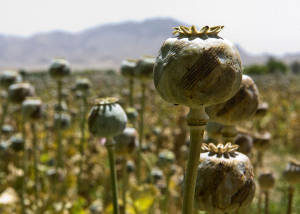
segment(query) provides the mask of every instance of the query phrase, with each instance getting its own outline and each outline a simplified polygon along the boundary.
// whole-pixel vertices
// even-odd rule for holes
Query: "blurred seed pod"
[[[269,106],[267,102],[263,102],[259,104],[257,109],[255,113],[255,117],[258,118],[263,118],[267,113],[269,109]]]
[[[254,148],[258,150],[259,151],[263,152],[267,150],[270,146],[271,134],[268,132],[266,132],[262,134],[256,133],[252,136],[253,138],[253,142]]]
[[[300,163],[299,163],[295,161],[290,161],[287,166],[283,173],[283,178],[291,185],[295,185],[300,183]]]
[[[16,83],[11,85],[10,84],[8,91],[8,97],[10,101],[17,104],[21,104],[25,99],[27,97],[36,95],[35,94],[35,90],[33,86],[31,84],[27,83]]]
[[[54,129],[58,129],[65,130],[69,128],[71,124],[71,118],[69,114],[65,113],[60,113],[62,114],[55,113],[54,116]]]
[[[2,127],[1,132],[2,130],[2,134],[7,135],[13,134],[12,133],[16,130],[13,128],[14,127],[8,124],[4,124]]]
[[[122,75],[125,77],[130,78],[134,78],[136,74],[137,61],[139,60],[130,59],[126,59],[121,62],[121,66],[120,70]]]
[[[10,147],[13,151],[18,152],[22,151],[24,150],[25,142],[22,136],[18,134],[17,134],[13,136],[9,139]]]
[[[16,83],[21,81],[22,79],[20,75],[19,76],[18,72],[10,70],[6,70],[4,71],[0,71],[0,87],[6,89],[8,89],[9,86]]]
[[[115,145],[115,150],[116,154],[120,155],[124,155],[124,156],[132,154],[137,147],[138,143],[138,138],[137,140],[138,134],[135,128],[126,127],[122,133],[114,137]]]
[[[71,70],[69,62],[64,59],[54,59],[51,64],[48,70],[51,77],[57,80],[60,80],[71,74]]]
[[[92,203],[89,207],[90,214],[103,214],[103,205],[101,200],[97,200],[93,202]]]
[[[154,168],[153,170],[152,168],[150,175],[153,180],[154,183],[156,183],[161,180],[163,179],[163,173],[160,169],[156,168]]]
[[[174,163],[175,159],[175,156],[173,152],[168,150],[163,150],[165,151],[160,152],[158,156],[158,165],[163,167],[167,167]]]
[[[98,137],[113,137],[123,132],[126,126],[127,118],[126,114],[121,106],[117,103],[118,99],[111,97],[106,98],[97,99],[91,110],[89,114],[88,122],[89,130],[92,134]]]
[[[175,38],[169,38],[163,43],[155,63],[154,70],[154,83],[157,90],[163,99],[173,104],[181,104],[187,106],[196,108],[203,105],[207,106],[224,102],[231,98],[238,90],[240,86],[242,75],[242,69],[240,56],[237,50],[232,43],[227,40],[222,38],[217,35],[223,27],[219,26],[209,28],[207,25],[198,31],[194,26],[190,27],[180,26],[175,29],[174,33],[179,35]]]
[[[199,209],[212,213],[224,213],[228,212],[230,213],[238,211],[240,208],[247,207],[253,199],[255,191],[255,186],[253,168],[248,157],[245,155],[236,151],[238,147],[237,145],[232,145],[228,143],[225,145],[219,143],[217,147],[213,144],[202,144],[202,150],[206,152],[200,154],[200,163],[198,167],[198,175],[197,179],[195,199]]]
[[[155,59],[154,57],[146,56],[139,60],[138,61],[136,67],[136,78],[143,81],[148,81],[153,79],[153,69],[155,61]]]
[[[55,112],[67,112],[68,111],[68,107],[65,101],[62,101],[61,104],[56,103],[55,105],[54,103],[54,108]]]
[[[18,72],[22,79],[23,80],[25,80],[26,76],[27,78],[28,72],[24,69],[20,69]]]
[[[223,103],[218,104],[207,107],[206,111],[212,121],[213,121],[228,125],[234,125],[242,121],[247,120],[253,116],[257,110],[258,106],[259,98],[259,93],[257,87],[252,79],[246,75],[242,75],[242,82],[238,91],[232,98]]]
[[[258,178],[259,186],[260,184],[260,189],[264,191],[268,191],[274,187],[275,185],[275,178],[272,172],[264,172],[260,174]]]
[[[63,182],[66,176],[66,172],[62,169],[57,170],[53,168],[52,168],[48,170],[47,171],[46,173],[49,178],[50,178],[51,182]]]
[[[8,148],[10,147],[10,143],[7,141],[0,141],[0,151],[1,155],[6,152],[7,152]]]
[[[76,90],[83,92],[85,95],[88,92],[91,87],[91,83],[89,79],[85,78],[79,78],[81,79],[77,79],[76,82],[75,86]]]
[[[42,102],[40,98],[36,97],[26,97],[22,104],[22,112],[23,118],[31,120],[38,120],[42,118],[43,116]]]
[[[209,139],[214,139],[216,140],[221,138],[222,137],[221,132],[221,131],[223,127],[223,125],[219,123],[213,122],[209,121],[211,122],[208,122],[205,128],[206,128],[207,135]]]
[[[131,107],[127,108],[126,109],[126,114],[128,119],[131,123],[135,123],[137,119],[138,115],[138,111],[134,108]]]
[[[133,161],[127,161],[126,165],[127,173],[131,173],[135,171],[135,165]]]
[[[239,146],[238,151],[248,156],[251,152],[253,147],[253,140],[251,136],[250,135],[242,134],[238,134],[235,139],[234,142],[235,144]]]

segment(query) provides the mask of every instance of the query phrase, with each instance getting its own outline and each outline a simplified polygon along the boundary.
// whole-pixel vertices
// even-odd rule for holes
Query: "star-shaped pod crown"
[[[190,27],[184,26],[180,25],[182,26],[174,27],[173,35],[182,36],[199,36],[199,37],[207,35],[207,36],[210,35],[217,36],[220,31],[225,27],[223,26],[215,26],[211,27],[207,26],[202,27],[199,31],[194,24]]]
[[[231,143],[221,144],[215,145],[212,143],[207,144],[203,143],[201,147],[203,151],[208,152],[212,154],[222,155],[226,155],[235,153],[239,147],[238,145],[232,145]]]

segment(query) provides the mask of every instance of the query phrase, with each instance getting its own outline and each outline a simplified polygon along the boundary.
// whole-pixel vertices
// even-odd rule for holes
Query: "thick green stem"
[[[57,137],[57,145],[58,149],[57,158],[57,169],[61,167],[63,167],[63,161],[62,154],[63,156],[62,136],[62,131],[60,127],[56,127]],[[58,102],[58,110],[57,112],[59,116],[59,120],[61,123],[62,111],[62,81],[60,80],[58,81],[57,82],[57,86],[58,98],[57,96]]]
[[[134,80],[133,78],[129,78],[129,103],[130,107],[133,107],[134,105],[133,96],[134,98]]]
[[[38,147],[37,142],[36,127],[34,123],[31,124],[32,138],[33,148],[33,152],[34,160],[33,158],[34,172],[34,177],[35,183],[34,188],[35,200],[36,203],[39,198],[38,195],[39,180],[38,171]]]
[[[81,109],[81,122],[80,127],[81,131],[80,148],[79,147],[80,151],[81,158],[80,161],[80,169],[78,177],[78,190],[79,188],[81,183],[81,179],[83,168],[84,160],[84,156],[85,138],[85,126],[86,122],[87,104],[87,97],[85,96],[83,96],[82,104]]]
[[[142,82],[141,85],[142,94],[141,101],[140,117],[139,124],[139,141],[137,155],[138,155],[137,160],[137,179],[139,185],[141,182],[141,157],[142,147],[144,136],[144,119],[145,103],[145,99],[146,83]]]
[[[114,214],[119,214],[118,197],[118,191],[117,178],[115,166],[115,158],[114,149],[114,145],[111,139],[107,139],[106,146],[108,154],[110,168],[111,184],[113,200]]]
[[[189,154],[187,166],[185,174],[184,187],[183,206],[182,210],[182,214],[192,214],[194,209],[194,198],[196,182],[197,174],[197,169],[199,162],[201,147],[203,141],[203,137],[205,126],[208,120],[208,116],[205,112],[205,109],[202,105],[202,108],[196,109],[190,108],[190,111],[187,117],[188,124],[190,128],[190,141]]]
[[[7,98],[3,104],[2,109],[2,113],[0,121],[0,141],[2,137],[2,128],[4,124],[7,113],[8,108],[9,104],[9,100]]]
[[[293,186],[289,186],[288,193],[288,205],[287,214],[292,214],[292,204],[294,193],[295,190]]]
[[[125,158],[123,161],[122,177],[123,181],[122,186],[122,196],[123,206],[121,212],[121,214],[126,214],[126,210],[127,202],[126,197],[128,181],[127,164],[126,166],[127,162]]]
[[[269,214],[269,192],[267,191],[265,191],[264,195],[265,193],[265,201],[264,214]]]

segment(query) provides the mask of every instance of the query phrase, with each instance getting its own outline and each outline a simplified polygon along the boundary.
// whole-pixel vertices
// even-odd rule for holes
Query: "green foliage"
[[[268,69],[268,73],[287,73],[288,71],[289,70],[287,65],[282,62],[271,57],[268,61],[266,65]]]
[[[291,71],[295,74],[300,74],[300,62],[298,61],[296,61],[292,63],[291,66]]]
[[[259,65],[255,64],[254,65],[248,66],[244,69],[244,73],[247,74],[251,75],[252,74],[264,74],[268,73],[268,69],[267,66],[263,65]]]
[[[272,73],[271,74],[277,73],[281,73],[285,74],[286,73],[289,71],[289,67],[284,63],[281,61],[274,59],[276,58],[271,58],[265,63],[267,64],[258,65],[260,64],[255,64],[245,67],[244,72],[245,74],[252,75],[259,75]],[[300,72],[300,67],[300,63],[293,66],[296,68],[293,68],[299,72]],[[299,67],[297,67],[298,65]]]

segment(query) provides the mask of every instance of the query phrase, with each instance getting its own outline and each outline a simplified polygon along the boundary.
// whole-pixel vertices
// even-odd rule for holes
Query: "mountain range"
[[[125,58],[137,58],[143,55],[156,55],[163,41],[167,38],[171,36],[170,29],[183,23],[174,19],[168,18],[154,18],[139,22],[128,21],[119,23],[102,25],[75,33],[60,31],[36,34],[29,37],[21,37],[0,35],[0,69],[14,68],[43,69],[48,66],[52,58],[59,57],[65,58],[71,62],[72,66],[79,69],[84,68],[115,68],[119,67],[121,60]],[[271,56],[267,55],[250,55],[237,44],[244,65],[264,62]],[[287,62],[300,59],[300,52],[299,54],[286,55],[281,59]]]

